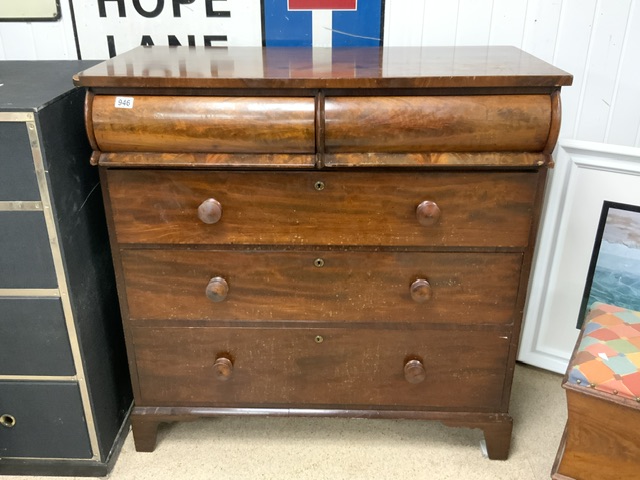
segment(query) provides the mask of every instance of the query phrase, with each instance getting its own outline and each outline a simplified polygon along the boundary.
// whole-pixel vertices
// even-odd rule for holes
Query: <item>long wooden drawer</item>
[[[534,172],[376,172],[214,172],[126,170],[107,170],[108,187],[118,243],[169,244],[339,245],[486,247],[525,247],[528,243],[538,174]],[[217,201],[220,215],[215,223],[204,223],[199,216],[199,208],[210,208],[210,199]]]
[[[548,95],[472,95],[466,96],[370,97],[347,97],[327,98],[325,102],[326,141],[325,148],[327,152],[444,152],[524,151],[538,152],[543,150],[550,134],[552,111],[551,100]]]
[[[304,153],[315,153],[315,102],[313,98],[280,98],[172,96],[149,96],[119,97],[108,95],[95,96],[91,108],[90,116],[93,134],[98,148],[102,151],[193,152]]]
[[[423,253],[312,251],[303,252],[249,251],[157,250],[123,250],[122,257],[131,320],[222,321],[262,322],[267,321],[376,322],[450,324],[510,324],[513,320],[522,257],[521,253]],[[222,296],[207,297],[207,288],[210,296],[223,289]]]
[[[139,406],[289,406],[322,407],[339,406],[390,408],[416,407],[422,409],[495,409],[500,407],[510,340],[504,333],[487,331],[405,330],[296,328],[286,329],[239,328],[132,328],[136,350],[136,362],[141,394]],[[415,369],[410,369],[409,378],[416,373],[416,361],[422,363],[425,379],[419,383],[410,383],[405,376],[405,367],[412,359]]]

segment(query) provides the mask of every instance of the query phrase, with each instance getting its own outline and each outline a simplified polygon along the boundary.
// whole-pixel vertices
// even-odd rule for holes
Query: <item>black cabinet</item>
[[[84,91],[73,87],[72,76],[95,62],[65,61],[0,61],[0,342],[0,474],[18,474],[98,476],[107,474],[115,459],[128,430],[128,419],[132,398],[106,225],[97,170],[88,164],[91,153],[83,123]]]

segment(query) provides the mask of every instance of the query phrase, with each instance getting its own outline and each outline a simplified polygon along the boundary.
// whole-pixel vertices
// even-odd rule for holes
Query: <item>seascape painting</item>
[[[640,311],[640,206],[635,206],[611,202],[604,202],[588,274],[577,326],[581,327],[583,320],[591,305],[597,301],[606,303],[629,309]]]

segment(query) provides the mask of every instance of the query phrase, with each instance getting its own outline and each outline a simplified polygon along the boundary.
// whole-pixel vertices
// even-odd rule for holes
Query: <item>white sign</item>
[[[106,59],[141,45],[228,46],[262,46],[262,33],[261,4],[259,0],[73,0],[79,48],[82,59]]]
[[[118,96],[115,100],[115,108],[120,108],[133,109],[134,99],[133,97],[122,97]]]

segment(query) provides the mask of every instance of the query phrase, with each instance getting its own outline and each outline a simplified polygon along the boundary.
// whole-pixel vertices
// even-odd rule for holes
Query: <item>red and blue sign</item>
[[[331,47],[356,46],[382,46],[384,0],[262,0],[263,34],[263,44],[267,46],[313,46],[313,36],[314,20],[314,11],[331,11]]]
[[[357,0],[288,0],[288,9],[291,10],[357,10]]]

